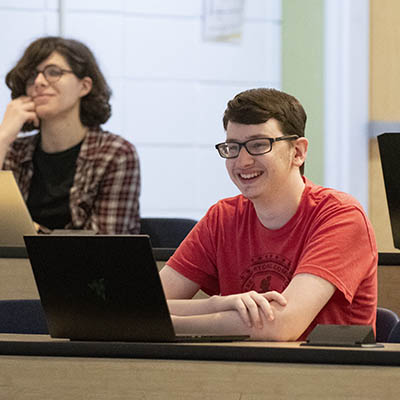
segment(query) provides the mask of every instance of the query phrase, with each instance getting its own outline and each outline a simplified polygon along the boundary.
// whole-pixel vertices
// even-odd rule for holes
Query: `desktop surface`
[[[20,335],[0,334],[0,355],[15,356],[76,357],[138,359],[165,359],[188,360],[217,361],[252,362],[308,363],[327,364],[400,366],[400,344],[394,343],[385,343],[383,347],[360,348],[338,347],[309,347],[301,346],[301,342],[267,342],[253,341],[222,343],[155,343],[133,342],[102,342],[70,341],[66,339],[52,339],[46,335]]]
[[[258,362],[239,360],[228,361],[218,360],[159,359],[154,353],[160,346],[153,344],[141,346],[153,348],[153,358],[92,357],[24,356],[0,355],[0,367],[2,372],[0,378],[1,398],[17,400],[50,399],[67,400],[89,398],[100,400],[119,400],[126,397],[132,400],[174,400],[178,398],[189,400],[205,399],[210,400],[228,400],[247,399],[256,400],[297,399],[318,400],[322,398],[354,400],[398,399],[399,391],[400,368],[378,365],[355,365],[282,362]],[[288,352],[292,346],[297,347],[297,343],[263,343],[271,350],[286,346]],[[241,343],[218,345],[229,349],[233,355]],[[180,344],[179,348],[181,353],[192,347],[204,348],[204,345],[194,345]],[[10,335],[6,341],[22,341],[15,335]],[[250,349],[261,345],[255,342],[245,344]],[[48,341],[47,337],[35,337],[35,341]],[[395,349],[398,353],[398,346],[390,345],[385,350]],[[0,335],[0,341],[7,339],[4,335]],[[34,340],[25,336],[25,340]],[[293,348],[296,353],[300,348]]]

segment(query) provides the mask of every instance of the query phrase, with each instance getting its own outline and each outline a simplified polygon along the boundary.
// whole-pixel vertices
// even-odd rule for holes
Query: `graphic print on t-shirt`
[[[270,253],[265,255],[257,257],[252,257],[251,264],[241,275],[241,284],[243,292],[254,290],[260,293],[275,290],[281,293],[288,286],[293,274],[293,270],[291,261],[281,255],[273,254]]]

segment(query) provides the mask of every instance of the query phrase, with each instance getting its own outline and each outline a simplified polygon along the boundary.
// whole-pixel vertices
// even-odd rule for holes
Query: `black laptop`
[[[378,143],[385,187],[387,202],[389,213],[394,244],[397,249],[400,249],[400,133],[391,132],[378,135]]]
[[[72,340],[99,341],[173,342],[178,341],[222,341],[245,340],[247,336],[177,336],[174,330],[148,235],[98,235],[88,236],[42,235],[25,235],[24,239],[42,304],[46,315],[50,335],[55,338],[68,338]]]

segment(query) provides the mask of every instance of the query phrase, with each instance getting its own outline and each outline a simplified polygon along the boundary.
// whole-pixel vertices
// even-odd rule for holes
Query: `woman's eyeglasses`
[[[35,70],[31,73],[26,82],[27,87],[28,86],[32,86],[36,80],[36,79],[41,72],[44,76],[46,80],[50,83],[54,83],[58,81],[64,73],[74,73],[72,72],[74,71],[70,70],[63,69],[55,65],[47,65],[43,70],[39,71],[40,70]]]

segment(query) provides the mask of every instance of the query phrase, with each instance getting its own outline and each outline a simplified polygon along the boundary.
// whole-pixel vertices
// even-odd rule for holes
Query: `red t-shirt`
[[[263,226],[257,216],[252,202],[241,195],[222,200],[212,206],[182,243],[167,263],[171,267],[184,276],[200,285],[201,289],[210,295],[227,295],[251,291],[264,292],[272,290],[283,292],[295,274],[308,273],[324,278],[338,289],[298,340],[304,340],[316,324],[372,325],[375,329],[377,298],[377,251],[373,230],[360,204],[350,195],[331,189],[321,187],[304,178],[306,185],[297,212],[284,226],[276,230],[270,230]]]

